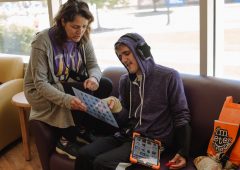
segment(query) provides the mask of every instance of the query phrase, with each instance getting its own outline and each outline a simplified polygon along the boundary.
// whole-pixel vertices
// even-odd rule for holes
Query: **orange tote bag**
[[[219,120],[215,120],[214,125],[214,131],[212,136],[210,140],[207,152],[210,156],[217,157],[222,153],[226,154],[227,153],[229,157],[229,161],[237,166],[240,166],[240,139],[239,135],[240,117],[240,104],[236,103],[233,102],[233,100],[232,96],[228,96],[225,101],[222,109],[219,116]],[[230,154],[229,151],[230,147],[232,147]]]

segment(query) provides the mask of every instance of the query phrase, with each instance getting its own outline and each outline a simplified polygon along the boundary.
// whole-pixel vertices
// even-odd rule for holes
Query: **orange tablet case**
[[[153,169],[160,169],[160,152],[161,142],[157,140],[153,140],[148,138],[141,137],[139,133],[134,132],[133,135],[132,147],[130,157],[130,162],[133,163],[137,163],[141,164],[145,166],[151,167]],[[157,156],[157,162],[158,163],[154,164],[147,158],[140,157],[142,158],[140,158],[135,156],[134,153],[134,149],[139,146],[135,146],[136,138],[138,138],[142,140],[146,140],[149,144],[149,142],[154,143],[153,145],[158,146],[157,153],[156,152]],[[144,143],[143,145],[145,146]]]

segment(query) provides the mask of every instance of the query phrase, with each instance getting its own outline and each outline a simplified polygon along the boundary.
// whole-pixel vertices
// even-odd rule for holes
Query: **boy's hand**
[[[170,167],[169,168],[169,169],[173,169],[177,170],[175,169],[180,169],[186,166],[186,162],[187,163],[185,158],[180,155],[181,154],[176,154],[174,158],[167,163],[166,166]]]
[[[110,110],[111,110],[112,113],[116,113],[121,111],[122,110],[122,106],[118,98],[114,97],[115,96],[111,96],[109,97],[101,100],[103,100],[106,104],[107,102],[107,106],[108,105]]]

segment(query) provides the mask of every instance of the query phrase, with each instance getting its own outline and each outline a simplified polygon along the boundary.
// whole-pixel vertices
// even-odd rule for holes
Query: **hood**
[[[151,72],[154,67],[153,67],[155,64],[154,60],[150,51],[150,48],[143,38],[143,37],[136,33],[127,33],[119,38],[118,40],[115,44],[115,46],[120,43],[126,45],[132,52],[135,58],[138,63],[141,70],[145,78],[146,77],[151,73]],[[129,72],[129,77],[131,81],[135,80],[136,76],[135,74],[130,74]]]
[[[133,115],[136,119],[137,113],[139,113],[139,120],[135,127],[135,128],[140,125],[141,127],[142,121],[142,111],[144,103],[144,94],[145,84],[146,78],[150,75],[154,68],[155,63],[153,59],[152,55],[150,51],[150,48],[143,38],[143,37],[136,33],[127,33],[119,38],[119,39],[115,44],[115,48],[116,50],[116,45],[121,44],[123,44],[127,46],[131,51],[137,62],[142,73],[142,79],[139,85],[133,82],[134,81],[136,80],[136,74],[131,74],[128,70],[130,82],[130,100],[129,117],[130,119]],[[139,105],[136,110],[132,113],[132,85],[131,81],[133,84],[138,85],[140,90],[139,91],[140,101]],[[128,71],[127,67],[126,68]]]

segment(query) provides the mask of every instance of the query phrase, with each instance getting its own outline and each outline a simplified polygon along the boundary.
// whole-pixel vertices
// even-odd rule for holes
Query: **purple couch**
[[[192,75],[181,74],[182,79],[184,84],[185,92],[191,113],[192,119],[191,123],[192,129],[192,133],[191,152],[191,158],[189,159],[187,167],[182,169],[191,170],[195,169],[195,168],[192,162],[193,158],[200,155],[205,155],[207,149],[208,143],[212,133],[213,127],[213,121],[218,118],[220,112],[223,104],[227,96],[233,96],[235,102],[240,101],[240,81],[228,80],[224,79],[220,79],[212,77],[207,77]],[[34,136],[43,170],[74,170],[74,161],[67,158],[67,157],[60,155],[55,152],[55,145],[58,137],[58,133],[56,129],[45,124],[39,121],[34,120],[30,121],[31,131]],[[109,78],[113,81],[113,87],[112,95],[118,96],[118,83],[120,75],[126,73],[126,70],[122,67],[110,67],[104,70],[103,75]],[[166,170],[165,164],[173,155],[166,154],[161,156],[161,170]]]

